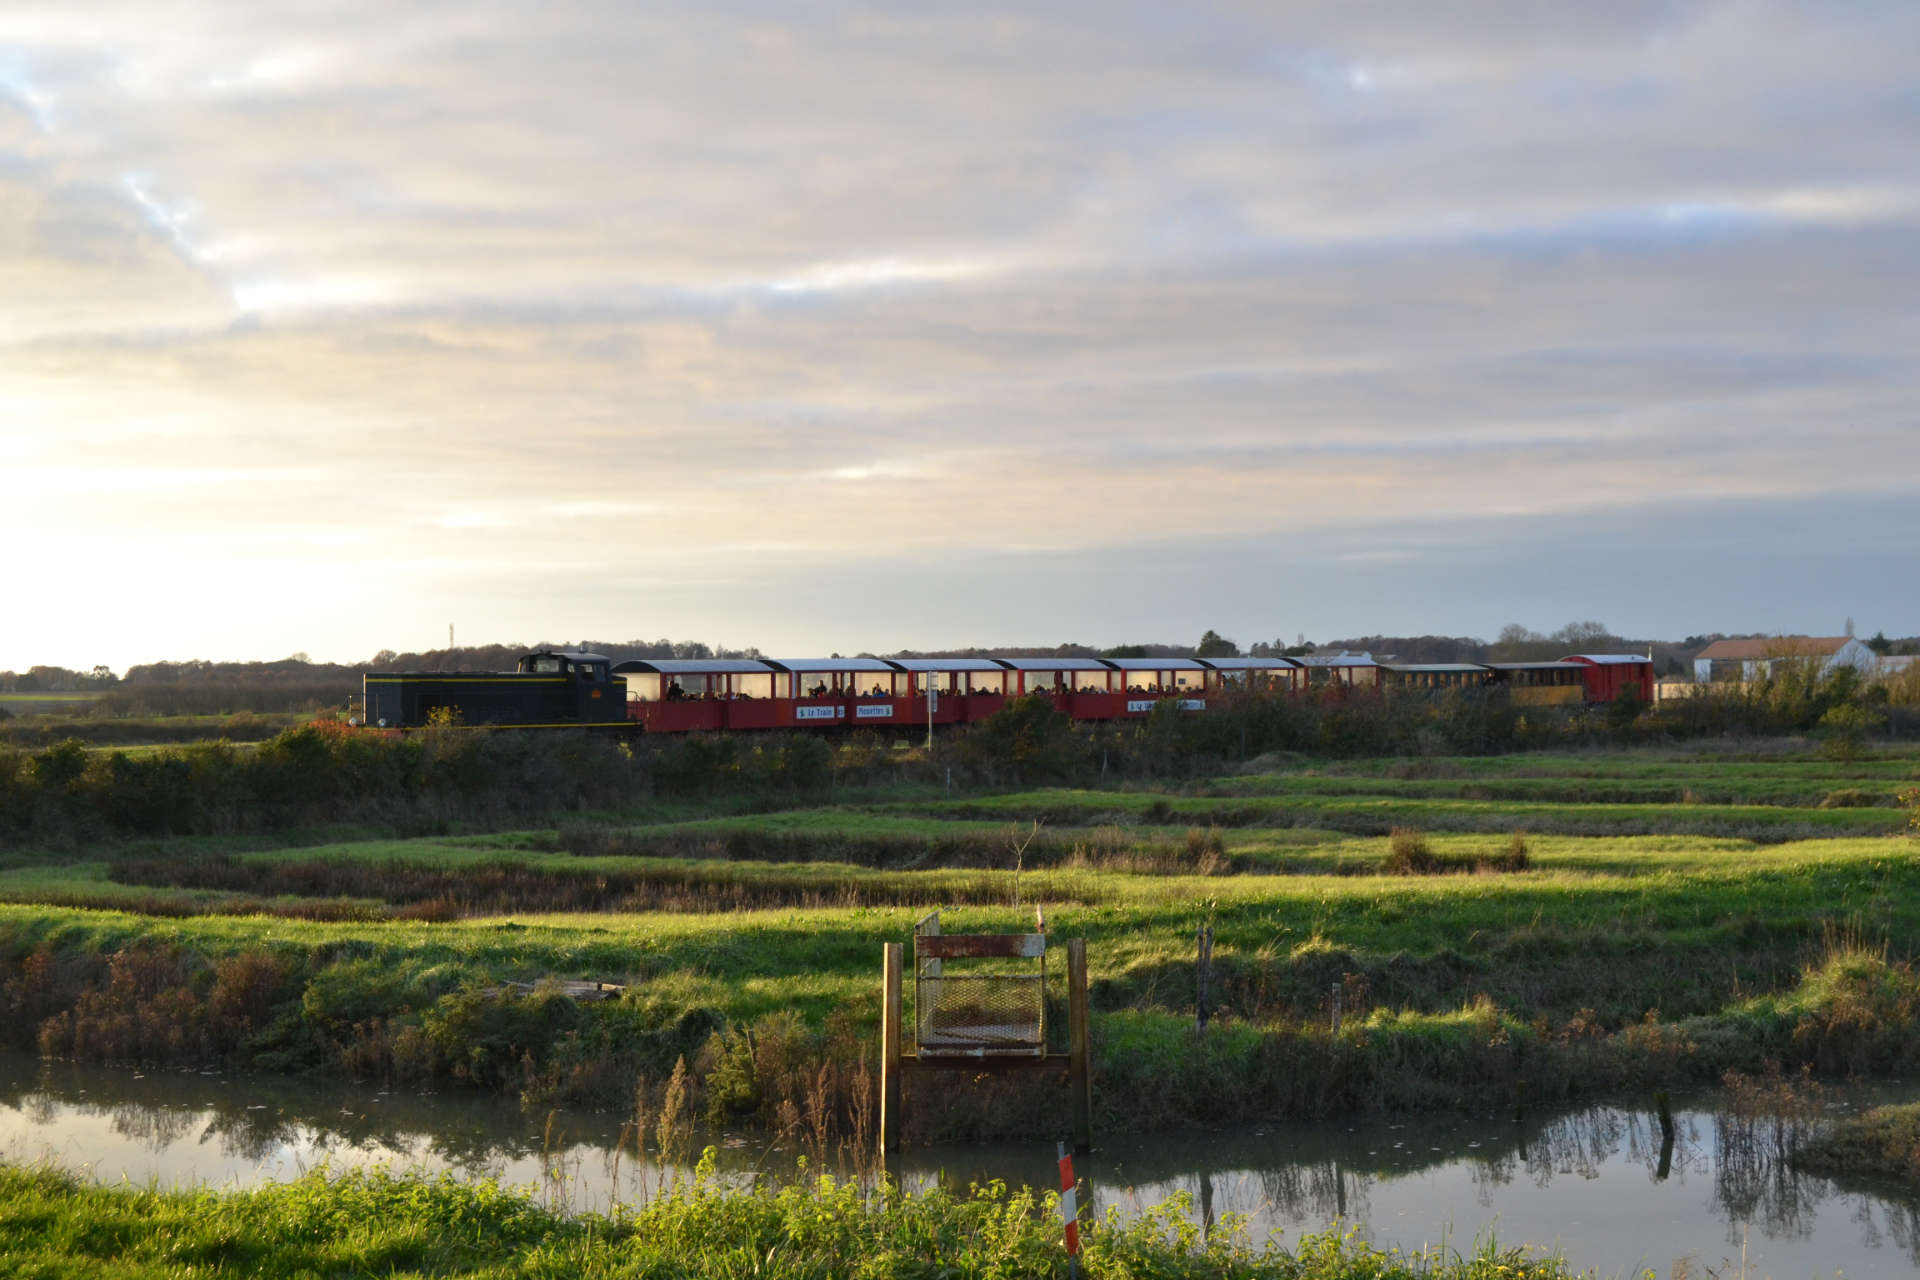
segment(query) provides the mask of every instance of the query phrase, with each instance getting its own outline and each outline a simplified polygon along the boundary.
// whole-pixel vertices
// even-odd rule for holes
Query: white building
[[[1853,637],[1778,636],[1715,641],[1694,657],[1695,682],[1734,680],[1750,681],[1775,674],[1784,663],[1813,662],[1822,676],[1840,666],[1852,666],[1864,676],[1874,676],[1880,669],[1878,656],[1863,642]]]

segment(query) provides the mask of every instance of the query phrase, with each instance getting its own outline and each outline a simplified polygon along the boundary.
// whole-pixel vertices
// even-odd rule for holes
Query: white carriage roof
[[[1196,660],[1202,665],[1218,671],[1261,670],[1292,670],[1300,665],[1296,660],[1284,658],[1252,657],[1219,657]]]
[[[886,659],[888,663],[897,670],[912,672],[980,671],[1000,672],[1006,669],[993,659],[976,657],[956,657],[939,659]]]
[[[1118,671],[1207,670],[1205,664],[1193,659],[1168,657],[1170,658],[1111,658],[1101,660]]]
[[[1370,667],[1378,665],[1369,653],[1343,653],[1335,655],[1316,654],[1303,656],[1291,659],[1303,666],[1318,667],[1353,666],[1358,667]]]
[[[1650,657],[1638,654],[1578,654],[1560,660],[1564,662],[1583,662],[1598,665],[1644,664],[1650,662]]]
[[[1404,673],[1443,673],[1466,672],[1484,672],[1488,670],[1485,665],[1473,663],[1440,663],[1418,664],[1386,663],[1382,664],[1387,670]]]
[[[733,659],[635,659],[621,662],[613,668],[616,673],[646,672],[671,675],[688,674],[770,674],[775,669],[762,661]]]
[[[1005,669],[1019,671],[1108,671],[1113,669],[1107,660],[1075,657],[1053,658],[1007,658],[995,659],[996,663]]]
[[[768,665],[774,669],[797,673],[816,672],[872,672],[890,674],[896,669],[883,660],[869,658],[810,658],[806,659],[767,659]]]
[[[1531,662],[1494,662],[1485,664],[1489,669],[1506,671],[1517,670],[1582,670],[1582,664],[1570,661],[1533,661]]]

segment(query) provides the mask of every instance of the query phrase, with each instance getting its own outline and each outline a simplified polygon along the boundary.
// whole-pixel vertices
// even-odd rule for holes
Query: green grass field
[[[1025,930],[1041,905],[1053,937],[1088,939],[1103,1124],[1134,1127],[1239,1116],[1435,1104],[1467,1094],[1549,1098],[1656,1078],[1701,1080],[1775,1061],[1839,1074],[1920,1066],[1920,989],[1910,965],[1920,934],[1920,849],[1895,798],[1920,776],[1920,752],[1888,752],[1847,764],[1785,751],[1743,756],[1641,752],[1322,765],[1308,760],[1164,790],[1028,791],[950,797],[929,788],[841,792],[838,803],[755,813],[682,803],[586,816],[557,830],[287,844],[221,837],[58,854],[14,853],[0,867],[0,1016],[43,1051],[138,1061],[206,1060],[424,1081],[449,1077],[540,1096],[630,1096],[636,1076],[658,1085],[681,1055],[716,1117],[770,1119],[810,1073],[829,1067],[837,1106],[853,1108],[875,1033],[880,943],[906,940],[917,917],[939,907],[947,933]],[[627,994],[591,1008],[502,987],[550,978],[618,981]],[[1213,925],[1213,1029],[1195,1036],[1194,931]],[[1389,874],[1391,828],[1418,828],[1440,875]],[[978,1108],[945,1102],[929,1132],[993,1132],[992,1092]],[[148,1025],[146,1008],[175,1007],[181,1032]],[[1003,1097],[1006,1124],[1027,1104]]]

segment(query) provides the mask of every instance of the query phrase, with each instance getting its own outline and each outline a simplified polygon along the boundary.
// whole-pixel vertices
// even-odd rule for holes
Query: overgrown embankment
[[[238,917],[181,919],[0,907],[1,1019],[12,1041],[53,1056],[135,1064],[214,1065],[338,1074],[416,1086],[449,1081],[541,1099],[631,1100],[637,1086],[652,1106],[723,1123],[812,1124],[835,1139],[872,1129],[877,943],[903,934],[918,909],[864,908],[701,915],[530,917],[535,923],[324,924]],[[1299,900],[1299,942],[1275,947],[1273,900],[1217,901],[1212,1026],[1194,1031],[1191,958],[1180,954],[1182,904],[1151,901],[1048,908],[1056,932],[1091,939],[1097,1098],[1103,1128],[1135,1128],[1431,1106],[1542,1104],[1622,1085],[1716,1080],[1725,1070],[1804,1065],[1839,1076],[1920,1068],[1920,983],[1910,966],[1838,940],[1803,966],[1818,937],[1737,920],[1687,939],[1649,919],[1634,933],[1512,920],[1510,908],[1547,899],[1520,886],[1456,900],[1486,877],[1380,877],[1390,890],[1340,879]],[[923,1086],[909,1112],[922,1138],[1023,1132],[1059,1110],[1056,1082],[1012,1078],[984,1087]],[[1470,919],[1510,921],[1507,936],[1478,957],[1440,946],[1383,947],[1450,935]],[[627,990],[601,1003],[577,1003],[541,977],[614,979]],[[949,912],[953,931],[1018,929],[1020,919],[1003,908]],[[1767,994],[1735,996],[1715,957]],[[1342,928],[1343,905],[1371,903],[1365,928]],[[1325,1002],[1337,986],[1344,1018],[1336,1032]],[[1700,905],[1677,892],[1676,924]],[[1065,1024],[1056,987],[1052,1022]]]
[[[856,1134],[872,1126],[879,948],[938,905],[949,933],[1029,929],[1038,903],[1054,936],[1088,939],[1100,1123],[1129,1128],[1436,1105],[1549,1101],[1618,1085],[1717,1079],[1723,1071],[1807,1065],[1829,1075],[1909,1070],[1920,1042],[1912,958],[1920,946],[1920,865],[1907,838],[1847,833],[1904,817],[1885,803],[1817,808],[1780,802],[1843,793],[1882,801],[1911,788],[1920,760],[1891,753],[1846,763],[1804,754],[1738,762],[1647,753],[1295,766],[1168,790],[1044,791],[948,802],[925,792],[875,802],[696,817],[726,804],[649,805],[650,822],[571,819],[557,830],[354,842],[279,851],[239,840],[156,842],[86,861],[66,853],[14,857],[1,877],[0,1038],[58,1056],[108,1062],[234,1066],[630,1103],[637,1091],[664,1114]],[[990,1084],[927,1081],[909,1112],[923,1137],[1027,1131],[1059,1109],[1053,1080],[1013,1077]],[[1678,833],[1598,837],[1551,834],[1556,805],[1581,788],[1598,814],[1672,825],[1735,809],[1818,826],[1828,839],[1766,842]],[[1486,814],[1531,805],[1490,832],[1449,832],[1423,822],[1455,804]],[[1464,780],[1537,789],[1528,803],[1433,796],[1425,787]],[[1316,824],[1197,825],[1205,805],[1248,805]],[[1206,1034],[1196,1033],[1195,928],[1214,929]],[[1718,786],[1719,803],[1640,806],[1623,785],[1687,792]],[[625,988],[598,1004],[571,1000],[558,983],[588,978]],[[1360,817],[1399,829],[1389,839],[1338,833]],[[467,749],[450,740],[434,768],[451,768]],[[1065,1025],[1056,965],[1050,1023]]]

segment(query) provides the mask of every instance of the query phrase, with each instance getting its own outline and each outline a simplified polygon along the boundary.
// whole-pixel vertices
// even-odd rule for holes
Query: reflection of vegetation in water
[[[1385,1165],[1323,1155],[1253,1172],[1271,1215],[1291,1225],[1368,1219],[1377,1181],[1457,1164],[1464,1165],[1482,1208],[1494,1208],[1497,1191],[1522,1177],[1544,1191],[1558,1178],[1596,1179],[1622,1156],[1645,1169],[1649,1181],[1673,1181],[1677,1195],[1691,1172],[1710,1175],[1710,1211],[1726,1223],[1728,1243],[1737,1250],[1749,1225],[1773,1239],[1805,1239],[1811,1234],[1819,1208],[1836,1199],[1848,1205],[1868,1248],[1889,1242],[1920,1264],[1920,1201],[1892,1201],[1870,1192],[1850,1192],[1827,1179],[1794,1172],[1788,1158],[1812,1123],[1812,1113],[1780,1114],[1738,1094],[1713,1114],[1677,1114],[1672,1148],[1666,1151],[1660,1126],[1650,1113],[1594,1106],[1542,1120],[1513,1124],[1490,1120],[1469,1139],[1453,1134],[1430,1159]],[[1212,1180],[1204,1178],[1188,1184],[1203,1192]],[[1220,1213],[1248,1206],[1222,1203]]]
[[[1830,1111],[1776,1089],[1765,1084],[1729,1091],[1716,1113],[1680,1112],[1670,1151],[1652,1112],[1595,1106],[1522,1123],[1492,1117],[1441,1131],[1422,1124],[1398,1125],[1353,1136],[1275,1132],[1270,1167],[1245,1160],[1246,1147],[1159,1145],[1125,1159],[1125,1178],[1137,1187],[1162,1186],[1187,1193],[1194,1222],[1210,1232],[1238,1213],[1279,1226],[1317,1229],[1332,1221],[1371,1222],[1384,1184],[1451,1166],[1463,1169],[1482,1208],[1497,1209],[1500,1189],[1521,1180],[1543,1190],[1569,1177],[1589,1182],[1624,1162],[1689,1199],[1688,1183],[1708,1179],[1707,1211],[1725,1222],[1727,1244],[1737,1251],[1748,1225],[1772,1239],[1806,1239],[1826,1205],[1847,1209],[1866,1248],[1891,1247],[1920,1264],[1920,1201],[1888,1200],[1884,1188],[1853,1188],[1790,1168],[1796,1146]],[[645,1203],[677,1173],[616,1138],[608,1117],[587,1112],[546,1116],[467,1097],[454,1106],[429,1098],[289,1086],[281,1081],[250,1079],[242,1086],[194,1075],[156,1073],[150,1077],[40,1065],[10,1080],[0,1071],[0,1101],[50,1129],[74,1113],[106,1117],[115,1133],[154,1153],[191,1139],[253,1164],[289,1155],[303,1168],[344,1150],[448,1166],[467,1178],[499,1176],[512,1160],[543,1157],[543,1202],[565,1208],[598,1168],[602,1185],[627,1203]],[[775,1152],[758,1143],[726,1152],[735,1177],[787,1179],[806,1142]],[[1109,1203],[1140,1205],[1140,1197],[1118,1182],[1098,1188]],[[810,1155],[809,1172],[824,1166]]]
[[[157,1105],[124,1101],[100,1108],[111,1117],[112,1132],[140,1143],[145,1150],[154,1153],[162,1152],[183,1137],[192,1126],[196,1113],[185,1107]],[[38,1102],[50,1113],[56,1104],[51,1094],[38,1095]]]
[[[1371,1180],[1365,1172],[1357,1172],[1338,1158],[1303,1163],[1293,1163],[1256,1171],[1258,1182],[1267,1203],[1283,1210],[1287,1218],[1295,1223],[1360,1220],[1369,1216]]]
[[[32,1077],[0,1083],[0,1104],[16,1107],[37,1127],[53,1127],[62,1112],[107,1116],[113,1132],[159,1154],[198,1128],[201,1145],[214,1144],[224,1157],[258,1163],[282,1151],[394,1153],[405,1159],[429,1160],[468,1175],[485,1176],[506,1162],[540,1152],[541,1134],[528,1131],[519,1110],[470,1099],[460,1108],[469,1123],[451,1124],[417,1099],[402,1095],[357,1093],[337,1088],[301,1089],[281,1080],[249,1079],[243,1089],[173,1072],[143,1076],[46,1064]]]

